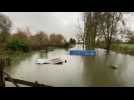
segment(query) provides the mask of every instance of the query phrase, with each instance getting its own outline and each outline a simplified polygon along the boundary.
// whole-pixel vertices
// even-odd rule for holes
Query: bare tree
[[[50,44],[54,46],[59,46],[64,45],[65,41],[65,39],[63,35],[61,34],[56,34],[54,33],[50,35],[50,41],[51,43]]]
[[[84,16],[83,15],[84,27],[84,41],[85,41],[84,43],[86,47],[86,49],[93,49],[91,50],[95,49],[96,39],[97,37],[97,41],[99,39],[103,39],[105,42],[106,47],[105,47],[107,51],[108,52],[109,52],[112,42],[113,38],[114,38],[122,32],[121,27],[118,26],[124,26],[125,24],[123,17],[123,13],[121,12],[87,12],[83,14]]]
[[[85,15],[83,17],[84,25],[84,39],[85,37],[84,44],[86,45],[86,49],[90,49],[94,50],[95,48],[95,41],[98,30],[99,20],[100,22],[99,18],[101,14],[101,12],[87,12],[83,14]]]
[[[9,35],[12,24],[11,20],[5,15],[4,15],[0,13],[0,36],[1,34],[0,39],[1,42],[5,42],[8,35]]]
[[[119,24],[125,25],[125,23],[123,19],[123,13],[121,12],[103,12],[99,19],[99,26],[98,24],[99,29],[98,27],[99,33],[98,34],[102,36],[103,38],[104,36],[105,42],[105,47],[106,45],[105,49],[107,50],[107,53],[109,53],[111,47],[112,41],[113,38],[119,33],[120,29],[119,28]]]
[[[0,32],[3,33],[9,33],[10,31],[10,30],[12,23],[11,21],[6,15],[0,14]]]
[[[79,20],[77,21],[78,23],[76,27],[77,30],[76,35],[77,43],[80,44],[82,43],[83,49],[85,48],[84,43],[84,38],[85,40],[84,34],[85,36],[84,31],[81,24],[80,24]]]

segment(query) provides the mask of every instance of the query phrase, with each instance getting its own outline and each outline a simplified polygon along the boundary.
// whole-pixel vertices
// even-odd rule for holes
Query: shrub
[[[69,43],[72,44],[76,44],[76,40],[72,38],[70,38]]]
[[[26,42],[19,39],[15,37],[11,37],[13,38],[10,38],[7,44],[7,48],[11,50],[18,51],[16,50],[20,50],[24,52],[25,52],[29,51],[29,47],[27,43]]]

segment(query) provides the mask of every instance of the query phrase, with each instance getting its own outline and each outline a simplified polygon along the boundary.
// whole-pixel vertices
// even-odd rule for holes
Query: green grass
[[[119,53],[127,54],[134,55],[134,44],[122,43],[118,44],[113,44],[112,43],[111,50],[116,52]],[[97,47],[101,48],[105,48],[105,46],[106,45],[102,44]]]
[[[134,48],[134,44],[119,44],[119,46],[123,47]]]
[[[114,47],[116,45],[120,47],[125,47],[130,49],[134,49],[134,44],[125,44],[121,43],[123,44],[114,44]]]
[[[114,51],[126,54],[134,55],[134,44],[126,44],[128,43],[124,44],[123,43],[119,44],[113,44],[111,49]]]

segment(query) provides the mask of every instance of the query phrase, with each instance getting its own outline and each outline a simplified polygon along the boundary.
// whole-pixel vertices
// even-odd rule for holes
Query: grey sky
[[[25,28],[27,25],[30,28],[31,32],[35,33],[36,32],[41,30],[48,33],[49,34],[55,32],[55,33],[59,33],[63,34],[66,38],[75,37],[76,33],[76,28],[78,24],[78,19],[80,19],[81,13],[82,12],[1,12],[3,13],[10,17],[13,23],[13,27],[12,30],[15,31],[17,27],[21,28]],[[127,23],[127,27],[134,31],[134,13],[130,13],[132,14],[126,14],[124,18],[126,19]],[[80,21],[79,23],[81,23]]]
[[[14,32],[18,26],[20,28],[25,28],[27,26],[30,28],[31,32],[35,33],[36,32],[41,30],[48,33],[49,34],[55,32],[55,33],[59,33],[63,34],[66,38],[75,37],[76,28],[77,22],[78,24],[78,19],[80,16],[81,15],[80,12],[2,12],[2,13],[7,15],[11,19],[13,23],[13,26],[12,31]]]
[[[134,12],[133,12],[126,14],[124,17],[126,21],[127,27],[133,31],[134,31]]]

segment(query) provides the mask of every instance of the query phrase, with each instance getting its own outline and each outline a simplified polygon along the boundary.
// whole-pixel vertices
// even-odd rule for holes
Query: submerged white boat
[[[46,63],[47,65],[48,61],[44,59],[38,59],[34,62],[37,64],[45,64]]]
[[[52,64],[62,64],[63,62],[63,60],[59,58],[54,58],[56,59],[51,59],[47,61],[50,62]]]
[[[36,64],[62,64],[63,62],[64,61],[59,58],[54,58],[56,59],[38,59],[36,60]]]

